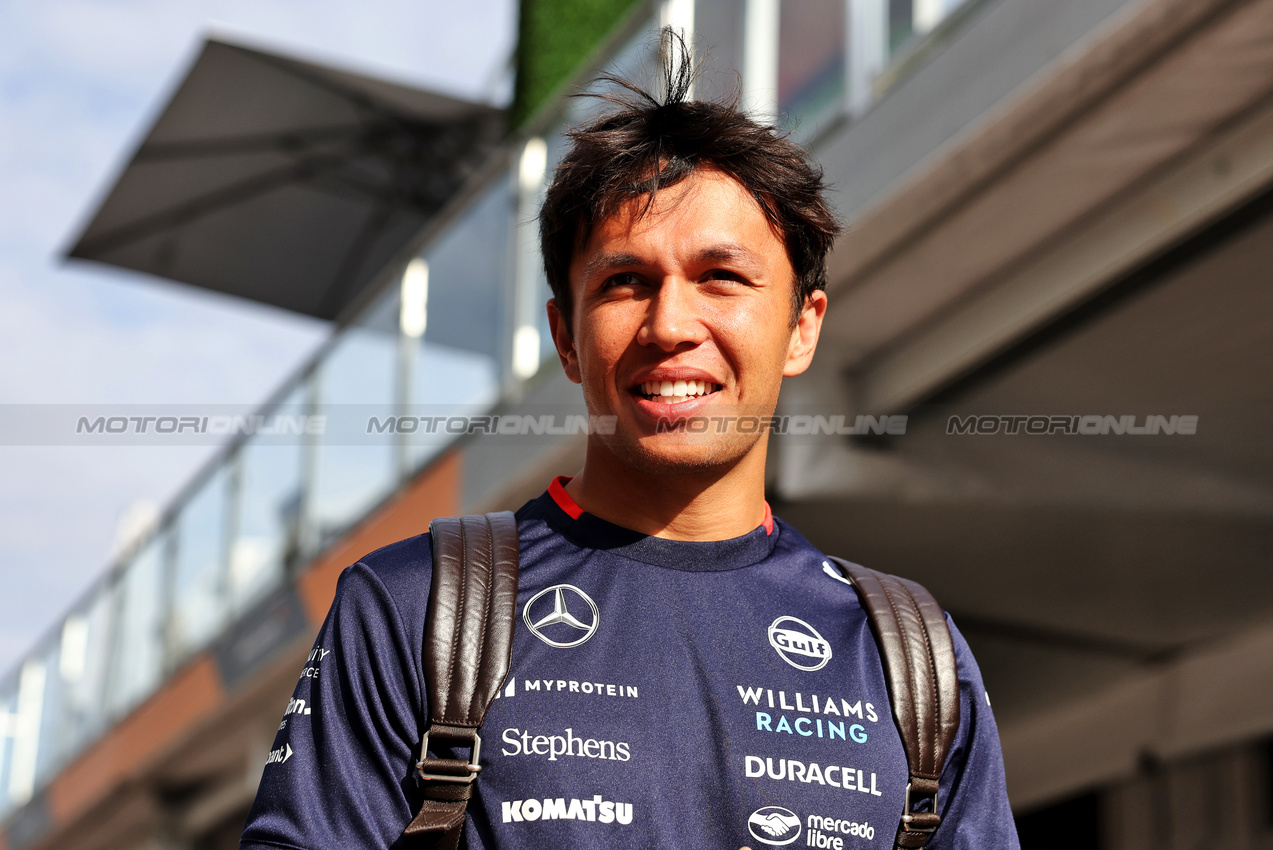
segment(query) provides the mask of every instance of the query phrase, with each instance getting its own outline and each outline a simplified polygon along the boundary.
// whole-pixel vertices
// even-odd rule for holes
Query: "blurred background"
[[[653,80],[659,26],[682,29],[706,67],[696,97],[739,95],[745,109],[786,129],[821,162],[847,229],[831,257],[828,317],[814,370],[783,388],[787,433],[773,440],[767,494],[774,509],[824,550],[924,582],[951,612],[979,658],[999,723],[1023,848],[1273,848],[1273,373],[1273,0],[502,0],[342,3],[0,2],[0,360],[0,848],[234,848],[282,711],[342,568],[369,550],[424,530],[432,516],[516,507],[581,462],[583,436],[467,433],[452,416],[556,417],[582,409],[550,350],[533,217],[571,126],[596,107],[572,98],[602,69]]]

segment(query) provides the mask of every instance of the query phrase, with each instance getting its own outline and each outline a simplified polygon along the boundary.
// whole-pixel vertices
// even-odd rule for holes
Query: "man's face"
[[[637,216],[645,199],[637,199],[595,227],[588,242],[572,259],[573,337],[553,303],[549,309],[554,339],[568,378],[581,384],[589,414],[616,416],[614,436],[592,436],[588,451],[608,451],[625,465],[646,472],[672,472],[728,466],[757,451],[762,462],[765,444],[758,429],[736,428],[733,416],[771,416],[776,404],[782,377],[801,374],[812,358],[826,302],[820,291],[807,301],[796,325],[791,324],[794,272],[783,243],[756,201],[738,182],[714,169],[702,169],[678,185],[662,191],[646,215]],[[689,421],[707,422],[706,432],[690,433]]]

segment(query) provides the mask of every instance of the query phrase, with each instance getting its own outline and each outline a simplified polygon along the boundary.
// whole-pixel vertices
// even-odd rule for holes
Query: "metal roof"
[[[69,254],[241,297],[329,320],[336,318],[457,191],[501,137],[504,113],[492,107],[210,39],[172,98]]]

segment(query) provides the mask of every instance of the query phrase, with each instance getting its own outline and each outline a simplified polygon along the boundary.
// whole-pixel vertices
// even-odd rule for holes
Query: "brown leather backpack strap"
[[[940,776],[957,734],[960,721],[960,700],[957,668],[952,638],[943,611],[930,593],[919,584],[834,558],[844,575],[853,583],[867,612],[880,649],[893,715],[905,749],[910,776],[895,843],[896,848],[923,848],[941,822],[937,796]]]
[[[404,834],[422,839],[422,846],[453,850],[459,845],[467,805],[478,772],[481,740],[478,733],[488,709],[507,676],[510,665],[518,579],[519,543],[515,519],[509,511],[481,515],[439,518],[432,521],[433,568],[427,613],[423,662],[429,712],[416,767],[423,781],[424,803]],[[430,757],[430,745],[441,743],[472,750],[469,759]]]

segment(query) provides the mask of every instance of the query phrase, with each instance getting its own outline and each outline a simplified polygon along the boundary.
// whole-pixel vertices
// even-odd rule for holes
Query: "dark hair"
[[[752,195],[783,240],[796,277],[793,311],[793,325],[810,293],[826,286],[826,256],[842,228],[825,201],[822,171],[801,148],[770,126],[759,124],[737,110],[737,95],[728,103],[686,100],[694,78],[687,46],[670,28],[663,28],[660,42],[665,90],[661,101],[631,82],[606,74],[598,80],[620,87],[626,94],[587,94],[612,103],[619,108],[567,133],[573,144],[557,168],[540,213],[540,241],[547,279],[568,328],[573,320],[569,268],[574,252],[589,240],[594,225],[616,213],[623,204],[635,198],[648,198],[641,215],[648,211],[658,190],[681,182],[703,166],[712,167],[738,181]]]

